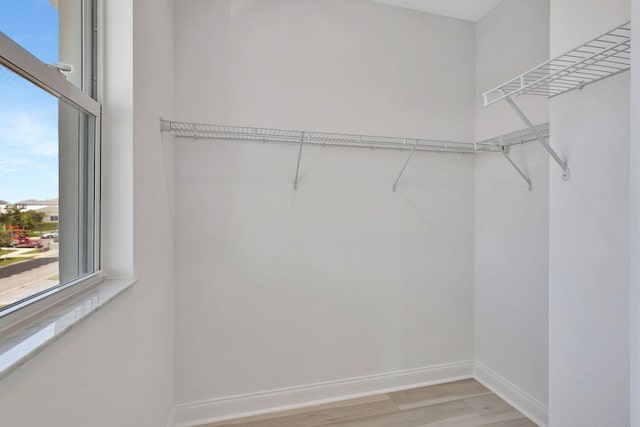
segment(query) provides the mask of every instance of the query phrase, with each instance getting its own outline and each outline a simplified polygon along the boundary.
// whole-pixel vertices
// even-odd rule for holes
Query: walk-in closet
[[[101,165],[100,192],[101,271],[107,281],[127,278],[131,283],[88,308],[98,313],[68,324],[35,347],[18,340],[21,330],[0,341],[0,357],[15,357],[0,377],[0,425],[10,427],[240,427],[382,427],[471,426],[640,427],[640,216],[639,83],[634,18],[640,12],[639,0],[104,0],[99,8]]]

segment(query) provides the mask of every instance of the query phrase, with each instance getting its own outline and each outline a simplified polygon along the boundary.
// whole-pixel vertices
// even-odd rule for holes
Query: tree
[[[4,210],[6,211],[0,214],[0,223],[7,225],[21,225],[21,221],[25,208],[21,206],[17,205],[7,205]]]
[[[12,241],[12,237],[10,233],[0,229],[0,247],[7,247],[11,246]]]
[[[39,230],[43,220],[46,215],[46,213],[33,210],[30,210],[24,213],[25,219],[25,225],[28,224],[28,227],[22,227],[28,229],[35,228]]]
[[[5,212],[0,214],[0,223],[7,225],[16,225],[25,230],[30,230],[41,224],[45,216],[45,213],[32,210],[26,211],[23,206],[15,205],[9,205],[5,207]]]

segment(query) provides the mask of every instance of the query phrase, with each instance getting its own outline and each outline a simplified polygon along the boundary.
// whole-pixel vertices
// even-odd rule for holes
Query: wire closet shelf
[[[351,147],[373,149],[398,150],[410,152],[392,186],[392,192],[396,191],[398,184],[415,151],[466,154],[475,154],[479,152],[498,152],[503,154],[527,183],[531,192],[532,186],[531,181],[513,161],[509,156],[511,146],[536,140],[541,137],[548,138],[549,134],[549,122],[531,128],[518,131],[476,143],[455,142],[415,138],[382,137],[335,133],[298,131],[278,129],[193,123],[161,120],[161,131],[172,134],[177,138],[220,140],[231,140],[273,142],[297,144],[299,148],[293,188],[297,191],[298,185],[302,149],[305,144],[325,146]]]
[[[201,124],[161,120],[161,131],[170,133],[177,137],[186,138],[224,140],[233,140],[292,143],[299,144],[304,137],[304,144],[311,144],[327,146],[351,147],[373,149],[378,148],[410,151],[416,144],[416,151],[441,152],[472,154],[479,152],[500,152],[502,146],[518,145],[537,140],[537,134],[528,129],[523,129],[500,136],[484,140],[475,144],[471,143],[433,140],[421,138],[382,137],[320,132],[307,132],[290,130],[209,124]],[[535,127],[545,138],[549,138],[550,130],[549,123],[543,123]]]
[[[587,85],[623,72],[629,69],[631,65],[631,22],[629,21],[589,41],[578,47],[517,76],[510,80],[483,94],[484,105],[487,106],[509,97],[524,95],[535,95],[547,97],[554,97],[573,90],[580,89]]]
[[[161,120],[161,131],[172,134],[177,138],[212,140],[230,140],[272,142],[297,144],[299,148],[293,188],[297,191],[303,145],[329,146],[408,151],[408,156],[392,186],[392,191],[396,191],[398,184],[413,155],[417,151],[442,153],[473,154],[480,152],[498,152],[505,156],[508,160],[528,184],[530,191],[532,187],[531,181],[513,161],[509,156],[510,146],[525,143],[549,136],[549,122],[531,128],[518,131],[476,143],[455,142],[418,138],[406,138],[371,136],[321,132],[312,132],[253,127],[206,124]]]
[[[160,125],[163,131],[171,133],[177,137],[202,139],[255,141],[289,143],[311,145],[363,148],[372,149],[410,150],[421,151],[466,154],[475,154],[474,144],[470,143],[436,140],[421,138],[405,138],[318,132],[238,126],[181,122],[163,120]]]
[[[476,151],[480,152],[487,151],[491,152],[496,151],[501,151],[503,147],[510,147],[515,145],[519,145],[538,140],[538,134],[527,128],[481,141],[476,144]],[[550,135],[550,124],[548,122],[535,126],[535,129],[546,139],[548,139]]]

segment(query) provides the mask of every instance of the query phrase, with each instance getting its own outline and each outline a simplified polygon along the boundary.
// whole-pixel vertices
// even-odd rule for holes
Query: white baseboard
[[[471,361],[461,362],[393,372],[308,385],[233,396],[192,403],[176,405],[175,426],[190,427],[223,420],[285,410],[367,396],[449,382],[473,377],[474,365]]]
[[[475,365],[475,379],[529,418],[541,427],[547,427],[548,423],[548,407],[531,396],[492,370],[476,360]]]

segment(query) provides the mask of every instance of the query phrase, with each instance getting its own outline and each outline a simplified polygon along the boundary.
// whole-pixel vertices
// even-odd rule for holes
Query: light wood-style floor
[[[353,427],[432,427],[436,426],[459,427],[536,427],[534,423],[475,380],[470,379],[455,382],[405,391],[391,393],[294,410],[208,424],[203,427],[309,427],[330,426]]]

